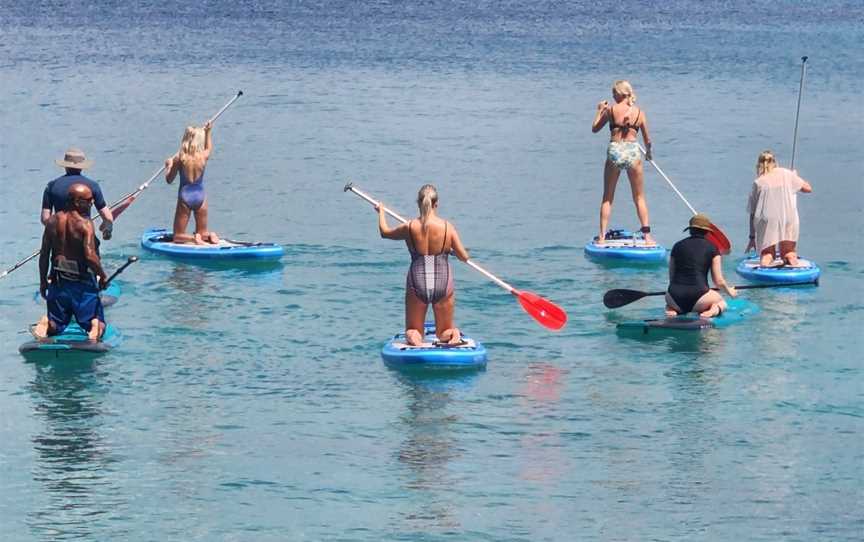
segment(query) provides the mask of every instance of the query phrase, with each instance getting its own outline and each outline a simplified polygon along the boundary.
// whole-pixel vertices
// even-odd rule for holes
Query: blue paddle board
[[[45,338],[39,338],[34,335],[34,340],[22,344],[19,348],[19,352],[29,361],[49,361],[61,359],[86,359],[105,354],[122,342],[122,335],[112,324],[106,324],[105,332],[99,341],[90,341],[85,333],[76,323],[72,322],[67,327],[62,334]],[[32,335],[35,323],[30,329]]]
[[[606,234],[605,242],[598,246],[596,237],[584,247],[585,256],[596,261],[614,261],[634,263],[655,264],[666,262],[667,249],[657,244],[651,245],[646,244],[642,234],[628,231],[611,229]]]
[[[727,301],[727,309],[719,316],[712,318],[703,318],[695,313],[690,313],[671,318],[651,319],[622,322],[616,325],[619,332],[636,332],[642,334],[665,332],[690,332],[716,328],[722,328],[740,322],[751,315],[760,311],[757,305],[747,300],[736,298]]]
[[[285,254],[282,246],[274,243],[246,242],[223,239],[217,244],[198,245],[191,243],[172,243],[172,233],[164,229],[150,228],[141,236],[141,246],[147,250],[162,255],[179,259],[213,261],[256,261],[261,262],[278,260]]]
[[[795,267],[783,265],[783,261],[779,259],[775,260],[774,266],[762,267],[758,258],[750,258],[740,261],[736,268],[736,272],[742,277],[750,281],[757,283],[784,284],[815,281],[821,275],[821,269],[817,264],[799,257],[799,265]]]
[[[384,345],[381,352],[382,359],[388,367],[396,369],[435,370],[457,370],[480,369],[486,366],[487,358],[487,350],[481,343],[463,335],[463,343],[459,345],[447,345],[438,343],[435,333],[434,324],[427,323],[425,329],[424,344],[420,346],[412,346],[407,344],[404,333],[397,334]]]

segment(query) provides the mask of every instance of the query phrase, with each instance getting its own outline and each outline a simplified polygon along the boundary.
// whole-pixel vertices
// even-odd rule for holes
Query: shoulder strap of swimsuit
[[[411,230],[411,226],[414,220],[409,220],[409,221],[407,225],[408,227],[408,237],[409,251],[413,253],[416,253],[416,249],[414,243]]]

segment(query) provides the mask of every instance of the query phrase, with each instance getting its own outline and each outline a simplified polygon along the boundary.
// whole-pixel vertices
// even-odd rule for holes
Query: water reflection
[[[409,476],[405,483],[405,488],[418,496],[418,505],[416,509],[405,514],[404,518],[410,526],[410,530],[418,532],[443,531],[460,528],[451,492],[454,481],[449,475],[448,464],[461,455],[461,449],[454,434],[454,426],[461,420],[458,415],[451,412],[452,392],[472,388],[478,376],[477,372],[454,375],[429,373],[409,373],[392,371],[405,391],[407,412],[400,418],[405,430],[405,438],[397,452],[397,460],[408,468]]]
[[[530,430],[519,439],[522,450],[520,478],[548,487],[554,487],[571,466],[569,459],[562,452],[566,447],[561,430],[552,430],[540,432]],[[540,426],[539,422],[546,420],[544,424],[548,428],[548,420],[561,416],[560,405],[561,396],[565,386],[565,371],[552,364],[544,362],[534,362],[527,365],[521,396],[528,419],[524,421],[531,427]],[[572,424],[568,423],[569,428],[565,431],[570,436],[581,435],[572,429]],[[538,509],[535,513],[540,514],[542,510]]]
[[[101,392],[96,362],[92,361],[34,364],[35,375],[28,388],[34,401],[34,412],[44,423],[44,430],[33,438],[33,446],[37,459],[33,475],[36,482],[42,484],[48,497],[44,506],[31,512],[27,521],[36,535],[47,540],[66,538],[93,539],[94,529],[100,519],[105,519],[121,504],[117,488],[112,486],[107,472],[114,461],[100,432],[102,413],[100,406]]]

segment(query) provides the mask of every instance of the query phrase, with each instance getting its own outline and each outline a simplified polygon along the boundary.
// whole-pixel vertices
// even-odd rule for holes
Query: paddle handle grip
[[[648,160],[649,162],[664,179],[687,206],[694,215],[698,213],[695,209],[683,195],[672,182],[671,180],[656,163],[654,160]],[[643,154],[647,154],[646,150],[641,144],[637,143],[639,147]]]
[[[238,90],[237,94],[233,97],[211,118],[209,122],[214,123],[229,107],[243,95],[243,90]]]
[[[353,183],[349,182],[344,186],[344,191],[350,191],[368,202],[375,207],[379,207],[380,202],[376,200],[358,188],[353,185]],[[385,212],[392,217],[402,223],[408,223],[408,220],[386,207],[384,207]]]

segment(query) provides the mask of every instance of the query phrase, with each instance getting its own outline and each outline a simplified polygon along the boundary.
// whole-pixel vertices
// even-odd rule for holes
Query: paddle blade
[[[614,289],[606,292],[603,298],[603,302],[606,307],[612,309],[620,307],[629,304],[642,298],[649,294],[645,292],[641,291],[626,289]]]
[[[708,240],[715,246],[722,255],[728,255],[731,251],[731,243],[722,231],[717,226],[712,223],[711,226],[714,230],[707,233],[706,238]]]
[[[560,330],[566,323],[567,319],[567,315],[565,311],[554,303],[531,292],[514,290],[513,293],[517,296],[520,303],[524,310],[530,314],[536,321],[545,327],[552,330]]]

